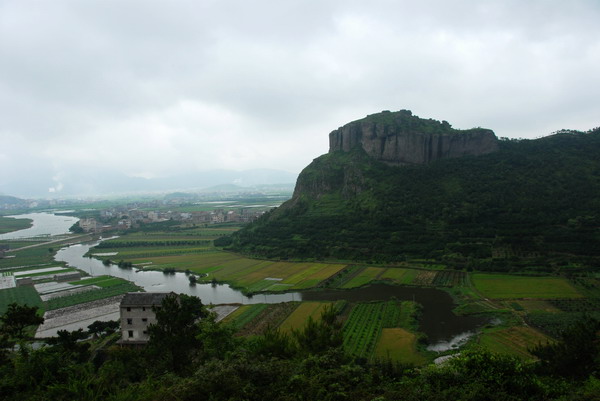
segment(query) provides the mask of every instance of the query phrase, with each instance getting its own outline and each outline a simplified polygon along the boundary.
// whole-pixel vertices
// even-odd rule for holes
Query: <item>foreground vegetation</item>
[[[399,364],[384,360],[372,363],[345,354],[341,334],[342,328],[334,308],[326,308],[319,321],[311,319],[303,328],[289,335],[273,330],[248,338],[234,337],[229,326],[215,322],[206,312],[197,298],[182,296],[180,301],[168,296],[157,316],[158,322],[149,328],[151,341],[144,349],[112,347],[116,336],[95,331],[98,339],[81,342],[88,334],[81,332],[62,332],[45,347],[35,350],[22,343],[20,352],[3,352],[0,356],[0,392],[5,400],[198,400],[404,400],[476,401],[483,400],[566,400],[579,401],[596,399],[600,388],[600,346],[597,333],[600,328],[598,320],[581,321],[563,334],[558,342],[531,350],[540,358],[538,362],[525,362],[516,357],[479,350],[467,351],[441,365],[416,369],[407,364]],[[2,331],[5,346],[20,340],[16,330]],[[385,334],[385,339],[404,336],[401,328]]]

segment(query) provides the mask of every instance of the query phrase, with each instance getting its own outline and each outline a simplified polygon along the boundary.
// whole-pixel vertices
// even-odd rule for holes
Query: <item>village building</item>
[[[79,220],[79,225],[84,232],[94,232],[98,229],[98,225],[97,221],[93,218],[83,218]]]
[[[159,307],[167,296],[175,293],[158,293],[133,292],[125,294],[120,304],[121,338],[118,342],[123,345],[141,345],[145,344],[149,341],[148,326],[156,322],[156,316],[153,307]]]

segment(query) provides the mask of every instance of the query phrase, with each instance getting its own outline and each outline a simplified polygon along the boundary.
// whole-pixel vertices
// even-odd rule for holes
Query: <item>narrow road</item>
[[[91,238],[90,234],[83,234],[75,236],[46,242],[37,243],[32,245],[25,246],[20,248],[12,249],[7,250],[6,253],[15,252],[31,248],[50,245],[51,244],[70,241],[84,237],[89,237]]]

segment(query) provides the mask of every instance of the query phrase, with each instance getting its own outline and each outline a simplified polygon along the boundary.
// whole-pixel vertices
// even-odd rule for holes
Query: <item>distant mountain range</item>
[[[76,196],[116,195],[149,192],[188,191],[200,191],[204,189],[221,185],[235,185],[239,187],[253,187],[259,185],[294,184],[298,175],[285,171],[270,169],[254,169],[245,171],[217,170],[180,174],[167,177],[151,178],[130,177],[116,172],[83,170],[69,172],[61,177],[60,183],[48,176],[48,177],[39,176],[31,177],[27,180],[9,181],[9,177],[4,177],[4,183],[0,188],[0,192],[27,198],[38,198]]]
[[[531,268],[540,270],[569,269],[574,273],[582,265],[600,267],[600,160],[600,127],[587,132],[563,131],[537,140],[498,140],[491,130],[478,129],[463,131],[453,130],[448,123],[418,118],[407,111],[379,113],[349,124],[330,133],[330,152],[316,159],[300,173],[292,200],[220,243],[234,250],[261,257],[307,259],[336,259],[381,262],[398,262],[416,258],[441,262],[456,268],[503,270]]]

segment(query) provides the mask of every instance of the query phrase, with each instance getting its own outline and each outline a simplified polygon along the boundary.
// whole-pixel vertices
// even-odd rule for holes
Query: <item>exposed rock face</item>
[[[384,112],[368,116],[364,119],[352,122],[330,133],[329,137],[330,145],[329,153],[341,150],[347,152],[359,145],[373,158],[391,164],[425,164],[439,159],[491,153],[498,149],[498,141],[494,133],[490,129],[477,128],[466,130],[454,130],[446,121],[426,120],[413,115],[410,111],[403,110],[396,112]]]

